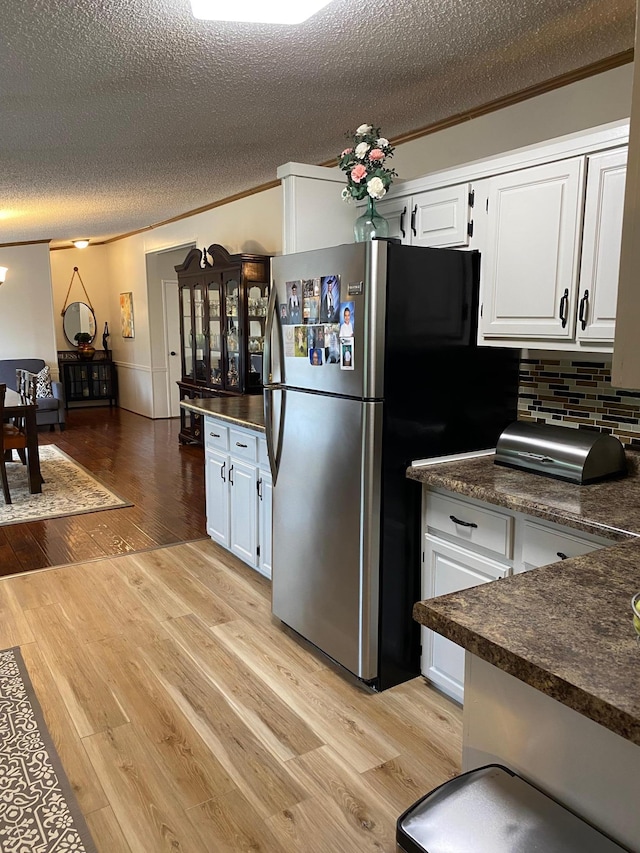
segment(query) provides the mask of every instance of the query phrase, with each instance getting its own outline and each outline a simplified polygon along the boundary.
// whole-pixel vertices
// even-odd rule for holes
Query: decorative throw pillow
[[[36,398],[52,398],[53,396],[51,375],[49,366],[45,366],[41,371],[36,374]]]

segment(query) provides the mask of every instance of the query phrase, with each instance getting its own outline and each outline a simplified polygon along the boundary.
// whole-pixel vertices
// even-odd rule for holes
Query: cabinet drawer
[[[513,530],[514,518],[500,513],[479,507],[457,499],[427,492],[426,509],[426,522],[429,529],[455,538],[467,546],[474,546],[483,548],[508,558],[512,557]]]
[[[525,568],[532,568],[550,564],[566,558],[580,556],[602,547],[600,544],[575,536],[544,527],[528,521],[524,523],[522,560]]]
[[[205,418],[205,447],[213,449],[227,450],[229,445],[229,428],[209,418]]]
[[[232,429],[229,432],[229,451],[232,456],[256,462],[257,455],[257,436],[236,430]]]

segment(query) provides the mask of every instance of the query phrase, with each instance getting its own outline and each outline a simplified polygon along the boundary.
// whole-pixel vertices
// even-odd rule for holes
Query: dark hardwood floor
[[[204,457],[202,449],[178,445],[179,420],[151,420],[118,408],[95,407],[69,410],[67,428],[63,433],[43,431],[39,434],[39,445],[54,444],[94,474],[106,485],[134,505],[130,507],[28,523],[0,526],[0,575],[7,575],[54,566],[140,551],[159,546],[195,540],[206,537],[204,487]]]

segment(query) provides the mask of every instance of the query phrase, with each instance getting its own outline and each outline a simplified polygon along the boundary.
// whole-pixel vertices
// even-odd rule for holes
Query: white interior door
[[[178,282],[162,280],[165,326],[165,339],[167,366],[168,396],[170,417],[180,417],[180,395],[177,383],[181,379],[180,338],[180,327]]]

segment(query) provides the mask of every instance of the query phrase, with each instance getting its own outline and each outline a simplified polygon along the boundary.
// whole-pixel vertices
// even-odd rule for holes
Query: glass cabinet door
[[[193,288],[193,292],[192,296],[193,302],[194,342],[195,368],[195,377],[196,381],[204,382],[208,380],[208,373],[205,358],[206,337],[205,334],[204,303],[205,297],[203,284],[196,284]]]
[[[228,277],[225,283],[226,333],[226,388],[230,390],[241,390],[240,334],[239,315],[240,288],[238,279],[234,277]]]
[[[248,387],[253,388],[261,385],[263,380],[263,350],[269,291],[268,283],[251,283],[248,287],[247,293],[248,325],[248,357],[249,361],[248,380]]]
[[[183,377],[194,379],[193,351],[193,341],[192,308],[191,293],[188,287],[181,288],[182,321],[183,359]]]
[[[224,383],[223,340],[222,313],[221,307],[222,299],[222,290],[220,280],[210,280],[207,287],[208,301],[209,332],[208,336],[209,350],[209,384],[213,386],[222,387]]]

